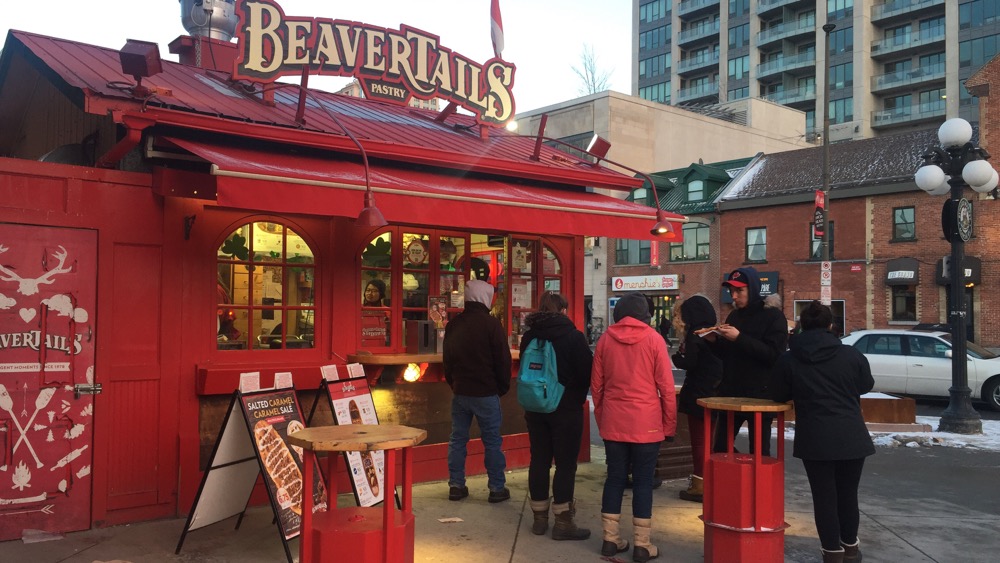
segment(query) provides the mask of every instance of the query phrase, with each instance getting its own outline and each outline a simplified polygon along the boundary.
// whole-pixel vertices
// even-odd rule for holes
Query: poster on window
[[[383,347],[388,345],[389,331],[388,332],[389,312],[384,310],[362,310],[361,315],[361,344],[362,348],[375,347]]]
[[[512,300],[512,307],[519,308],[531,308],[531,298],[528,283],[515,280],[512,284],[511,288]]]
[[[335,424],[339,425],[358,424],[379,424],[367,379],[362,377],[347,379],[341,379],[325,382]],[[372,451],[370,452],[344,452],[358,506],[370,507],[384,500],[384,451]]]
[[[439,297],[428,297],[428,319],[432,321],[437,329],[444,329],[448,321],[448,298],[443,296]]]

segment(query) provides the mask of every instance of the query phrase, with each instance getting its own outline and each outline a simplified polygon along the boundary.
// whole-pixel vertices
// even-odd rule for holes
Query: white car
[[[935,331],[880,329],[856,331],[842,338],[842,342],[861,351],[869,361],[875,382],[874,391],[911,395],[948,397],[952,379],[952,354],[951,333]],[[967,342],[967,362],[968,384],[973,399],[982,399],[992,410],[1000,410],[1000,357],[973,342]]]

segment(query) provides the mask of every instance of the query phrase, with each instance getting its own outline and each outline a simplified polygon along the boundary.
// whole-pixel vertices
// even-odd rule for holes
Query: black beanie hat
[[[626,316],[636,319],[646,324],[650,323],[651,315],[649,309],[647,297],[640,293],[633,293],[620,298],[614,309],[614,319],[616,323]]]

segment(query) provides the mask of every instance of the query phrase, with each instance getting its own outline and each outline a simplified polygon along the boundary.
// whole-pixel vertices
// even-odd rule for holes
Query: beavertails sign
[[[404,25],[398,31],[345,20],[286,16],[280,6],[271,0],[247,0],[236,5],[240,21],[237,33],[239,55],[234,64],[234,78],[270,83],[281,76],[301,74],[305,68],[311,74],[356,77],[368,97],[405,104],[413,97],[424,99],[440,98],[456,104],[475,114],[480,124],[503,125],[514,115],[513,89],[515,66],[498,58],[479,64],[439,44],[439,37]]]

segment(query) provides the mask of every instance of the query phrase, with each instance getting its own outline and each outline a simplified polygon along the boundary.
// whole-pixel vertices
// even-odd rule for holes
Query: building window
[[[829,49],[829,54],[833,55],[845,53],[849,53],[853,51],[853,27],[847,27],[847,28],[835,30],[830,34]]]
[[[749,97],[749,86],[743,86],[745,87],[729,90],[727,96],[726,101],[732,101],[742,99]]]
[[[669,249],[671,262],[676,262],[696,260],[708,260],[710,257],[710,228],[706,225],[698,223],[688,223],[683,226],[683,242],[678,244],[671,243]]]
[[[830,67],[830,85],[832,89],[840,89],[853,86],[853,63],[847,63]]]
[[[704,180],[693,180],[687,183],[687,202],[698,202],[703,200],[705,196],[704,184]]]
[[[854,0],[827,0],[828,20],[836,20],[851,17],[853,16],[853,12]]]
[[[729,49],[733,49],[748,45],[750,38],[749,23],[744,24],[729,28],[728,45]]]
[[[643,4],[639,7],[639,21],[643,23],[656,21],[665,17],[670,13],[670,9],[671,3],[667,0],[652,0],[654,1]]]
[[[749,74],[749,56],[743,56],[728,60],[728,75],[731,80],[739,80]]]
[[[746,228],[745,262],[762,262],[766,261],[766,251],[767,247],[766,243],[767,233],[766,227]]]
[[[736,16],[745,14],[749,12],[749,0],[729,0],[729,6],[728,11],[730,16]]]
[[[628,265],[649,264],[650,260],[650,240],[638,240],[616,239],[616,265]]]
[[[833,124],[845,123],[853,120],[853,98],[844,98],[829,102],[829,107],[830,123]]]
[[[669,103],[671,98],[671,83],[668,81],[639,88],[639,97],[651,101],[665,103]]]
[[[313,347],[315,318],[314,290],[316,271],[313,252],[303,238],[286,224],[260,221],[244,224],[232,231],[217,249],[217,305],[218,315],[217,350],[269,350]]]
[[[893,230],[892,241],[895,242],[916,240],[915,231],[915,207],[900,207],[893,209]]]
[[[993,35],[959,43],[959,64],[960,68],[965,68],[969,67],[976,68],[980,67],[998,53],[998,47],[1000,47],[1000,35]]]
[[[815,236],[814,223],[810,223],[809,229],[810,237],[810,260],[816,261],[822,259],[822,237]],[[829,230],[829,259],[834,261],[834,222],[831,221],[828,226]]]
[[[916,305],[915,286],[891,286],[892,300],[891,321],[916,321]]]
[[[959,5],[959,28],[964,29],[986,25],[1000,21],[1000,4],[993,0],[974,0]]]

